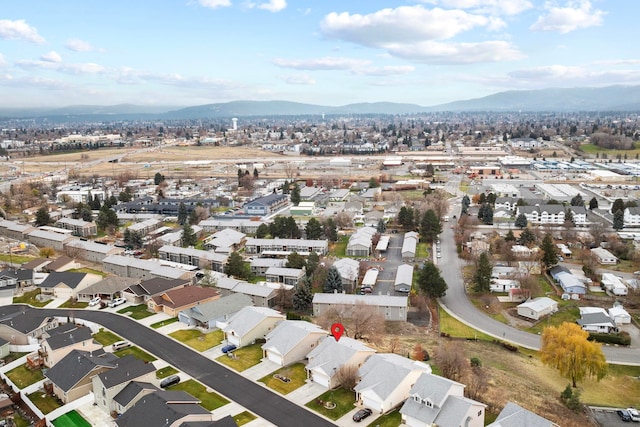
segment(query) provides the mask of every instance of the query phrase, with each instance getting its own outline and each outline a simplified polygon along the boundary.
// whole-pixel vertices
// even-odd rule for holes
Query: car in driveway
[[[235,350],[237,347],[237,346],[232,344],[228,344],[221,349],[222,353],[226,354],[231,352]]]
[[[95,306],[100,304],[101,302],[101,298],[99,297],[95,297],[91,299],[88,304],[90,306]]]
[[[628,408],[626,409],[631,419],[631,421],[636,422],[640,422],[640,411],[634,408]]]
[[[622,421],[626,422],[630,422],[631,420],[631,416],[627,410],[625,409],[620,409],[616,411],[617,415],[619,416]]]
[[[364,408],[359,410],[354,414],[352,418],[354,422],[359,422],[370,416],[372,414],[372,410],[368,408]]]
[[[116,298],[110,301],[108,304],[109,307],[116,307],[125,303],[126,303],[126,299],[121,297],[120,298]]]

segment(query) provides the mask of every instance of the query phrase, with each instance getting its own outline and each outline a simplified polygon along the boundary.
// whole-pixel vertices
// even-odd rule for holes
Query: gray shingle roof
[[[51,319],[49,316],[41,315],[38,312],[30,311],[28,315],[24,314],[24,307],[17,305],[15,306],[4,306],[0,307],[0,323],[4,324],[21,333],[27,334],[35,330],[43,324]]]
[[[159,426],[171,425],[188,415],[193,414],[211,414],[206,409],[199,405],[199,400],[182,391],[160,391],[145,396],[115,421],[117,426],[122,427]]]
[[[132,355],[127,355],[115,361],[113,368],[107,372],[104,372],[99,375],[100,380],[105,387],[108,388],[134,380],[144,375],[155,371],[153,364],[145,362]]]
[[[100,367],[106,367],[110,368],[114,367],[118,358],[110,353],[105,353],[103,349],[92,352],[87,352],[76,350],[71,351],[71,352],[47,371],[45,375],[50,381],[66,392],[70,390],[79,382],[93,371]]]
[[[154,385],[149,383],[137,381],[132,381],[126,386],[115,396],[113,400],[121,406],[125,407],[143,392],[154,391],[159,391],[160,389]]]
[[[50,336],[46,340],[52,350],[63,348],[74,344],[92,339],[92,333],[89,327],[81,326],[77,326],[73,324],[65,324],[47,332]]]
[[[202,322],[206,322],[221,318],[221,317],[235,313],[244,307],[252,305],[252,301],[250,297],[244,294],[239,293],[235,293],[216,300],[204,303],[183,311],[188,316]]]
[[[532,412],[527,410],[512,402],[508,402],[507,404],[497,417],[496,421],[486,427],[556,427],[558,425]]]
[[[52,288],[56,286],[61,283],[63,283],[70,288],[75,289],[86,276],[86,273],[74,272],[51,272],[48,276],[38,287],[45,288]]]

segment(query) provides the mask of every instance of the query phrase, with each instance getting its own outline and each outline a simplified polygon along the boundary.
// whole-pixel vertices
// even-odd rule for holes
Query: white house
[[[333,263],[333,267],[335,267],[339,272],[342,279],[343,287],[346,289],[353,289],[357,286],[359,275],[359,262],[355,260],[348,258],[340,258]]]
[[[588,332],[601,333],[614,333],[619,331],[613,319],[605,312],[595,312],[593,313],[585,313],[581,314],[581,318],[576,321],[582,328],[582,329]]]
[[[629,313],[624,309],[622,305],[614,305],[612,308],[608,309],[608,315],[615,321],[616,325],[627,324],[631,323],[631,317]]]
[[[640,207],[627,207],[624,211],[624,228],[631,228],[640,227]]]
[[[600,247],[591,249],[591,253],[596,257],[597,261],[601,264],[617,264],[618,260],[612,253],[605,249]]]
[[[431,367],[423,362],[413,361],[397,354],[374,354],[368,358],[358,371],[359,382],[355,387],[356,399],[359,403],[377,413],[383,414],[402,404],[409,396],[411,388],[416,382],[419,376],[424,373],[431,373]]]
[[[534,320],[538,320],[559,310],[557,302],[550,298],[546,297],[540,297],[529,300],[517,306],[517,311],[518,315]]]
[[[520,289],[520,284],[517,280],[509,279],[492,279],[490,285],[490,292],[508,292],[513,289]]]
[[[624,296],[628,294],[628,288],[619,277],[614,274],[610,273],[602,273],[601,283],[605,288],[608,291],[617,296]]]
[[[532,412],[527,410],[512,402],[508,402],[507,404],[500,413],[495,421],[486,427],[519,427],[523,426],[534,427],[559,427],[558,425]]]
[[[340,385],[336,375],[341,368],[350,366],[359,369],[367,358],[377,351],[354,339],[347,337],[341,337],[338,341],[332,336],[324,338],[313,350],[307,354],[308,362],[305,369],[310,380],[327,388],[332,389]]]
[[[232,344],[240,347],[248,345],[257,339],[265,338],[267,334],[275,328],[277,324],[285,320],[285,316],[279,312],[270,308],[248,306],[243,308],[231,317],[222,329],[228,344]]]
[[[451,426],[484,427],[485,404],[464,397],[464,385],[454,381],[429,373],[422,373],[410,391],[409,397],[400,410],[403,425],[412,427]]]
[[[266,337],[266,342],[262,347],[264,355],[267,359],[281,366],[285,366],[304,359],[310,351],[314,349],[322,339],[326,337],[328,333],[319,327],[307,321],[293,320],[284,320],[277,325]]]
[[[398,266],[394,283],[394,289],[398,292],[408,293],[411,289],[413,281],[413,275],[414,269],[413,265],[407,264],[403,264]]]

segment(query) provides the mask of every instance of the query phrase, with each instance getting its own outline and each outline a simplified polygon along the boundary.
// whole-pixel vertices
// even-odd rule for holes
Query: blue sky
[[[284,100],[335,106],[358,102],[403,102],[429,106],[457,100],[476,98],[505,90],[640,84],[640,51],[638,47],[640,4],[637,0],[431,0],[413,1],[341,0],[117,0],[101,1],[79,0],[3,0],[0,12],[0,107],[61,106],[83,104],[197,105],[238,100]]]

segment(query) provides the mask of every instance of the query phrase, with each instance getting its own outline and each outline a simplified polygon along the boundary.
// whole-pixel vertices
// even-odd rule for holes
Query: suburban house
[[[0,302],[4,305],[8,305],[12,304],[14,295],[17,293],[18,284],[17,273],[14,273],[15,270],[10,269],[0,272]]]
[[[283,267],[287,264],[287,260],[283,258],[265,258],[255,257],[250,260],[250,266],[251,272],[255,275],[260,276],[264,276],[269,268],[274,267]]]
[[[228,254],[241,248],[246,237],[246,234],[232,229],[224,229],[216,232],[204,240],[203,246],[208,249],[212,249],[218,253],[224,253]]]
[[[308,256],[311,252],[315,252],[320,256],[328,254],[328,240],[286,239],[277,238],[273,239],[257,238],[247,238],[245,244],[245,251],[247,255],[258,255],[268,257],[286,257],[292,253],[295,252],[303,256]]]
[[[613,308],[608,309],[608,314],[614,321],[616,325],[628,324],[631,323],[631,317],[629,313],[624,309],[622,305],[618,304],[614,304]]]
[[[214,421],[212,412],[200,406],[200,400],[183,391],[157,391],[146,395],[137,401],[123,414],[115,420],[115,425],[119,427],[160,426],[193,426],[200,425],[208,427],[218,425]]]
[[[103,279],[97,274],[74,272],[51,272],[47,277],[39,286],[43,295],[49,295],[55,298],[67,299],[76,298],[78,294],[91,285]]]
[[[618,328],[615,322],[604,309],[602,312],[593,312],[581,313],[581,318],[575,322],[584,330],[591,333],[618,333]]]
[[[429,373],[422,373],[410,390],[409,396],[400,410],[403,425],[410,427],[451,426],[484,427],[484,418],[486,405],[464,397],[464,385],[446,378]]]
[[[414,269],[413,265],[407,264],[403,264],[398,266],[394,283],[394,287],[395,291],[400,292],[406,293],[410,292],[412,286],[413,280],[413,273]]]
[[[248,345],[252,343],[257,339],[264,339],[268,333],[274,329],[278,323],[282,322],[286,317],[278,311],[269,308],[248,306],[243,308],[231,317],[222,329],[225,335],[225,338],[228,344],[232,344],[240,347]]]
[[[490,283],[490,292],[499,292],[504,293],[508,292],[513,289],[519,289],[520,285],[519,281],[512,279],[492,279]]]
[[[147,306],[151,312],[162,312],[172,317],[177,317],[180,311],[186,310],[199,304],[213,301],[219,299],[220,295],[218,291],[209,287],[191,286],[181,287],[182,288],[172,289],[151,297],[147,301]]]
[[[564,293],[571,295],[582,295],[586,294],[587,287],[585,283],[576,276],[569,272],[559,272],[554,276],[552,275],[561,287]]]
[[[134,304],[147,303],[153,296],[160,295],[170,290],[182,288],[191,285],[191,281],[183,279],[152,278],[147,280],[143,280],[123,290],[121,295]]]
[[[91,329],[85,326],[79,326],[72,323],[67,323],[59,326],[46,332],[41,343],[38,352],[42,360],[45,367],[50,368],[72,351],[77,350],[92,352],[101,349],[102,345],[93,340]]]
[[[44,267],[44,271],[51,272],[62,272],[77,268],[81,268],[82,266],[79,262],[65,255],[62,255],[51,261]]]
[[[494,422],[488,425],[487,427],[520,427],[524,426],[533,427],[560,427],[559,425],[548,420],[532,412],[527,410],[512,402],[508,402]]]
[[[118,357],[110,353],[105,353],[103,349],[92,352],[73,350],[49,369],[44,375],[53,384],[53,393],[65,404],[84,396],[92,391],[92,378],[101,373],[113,369],[118,361]]]
[[[246,214],[252,216],[265,216],[274,213],[283,208],[289,205],[289,200],[287,194],[277,194],[273,193],[268,195],[258,198],[244,204],[243,209]]]
[[[276,289],[268,286],[253,284],[224,276],[217,276],[217,288],[223,296],[239,293],[250,297],[254,306],[259,307],[273,307],[276,303],[276,299],[277,293]]]
[[[0,359],[4,359],[6,357],[10,354],[10,342],[2,338],[0,338]]]
[[[227,261],[227,255],[208,251],[191,248],[183,248],[178,246],[168,245],[163,245],[158,251],[158,255],[160,259],[166,260],[183,264],[195,266],[202,269],[206,268],[215,271],[222,272]]]
[[[207,329],[212,329],[217,327],[217,322],[226,322],[231,316],[239,311],[243,308],[252,305],[252,301],[250,297],[240,293],[228,295],[215,300],[198,304],[188,309],[182,310],[178,313],[178,317],[179,321],[190,326],[195,326]]]
[[[640,227],[640,207],[627,207],[624,211],[624,228],[635,228]]]
[[[418,233],[412,231],[405,233],[401,250],[401,255],[403,260],[407,260],[415,258],[416,254],[417,246],[418,240],[419,242],[419,237]]]
[[[371,254],[373,247],[373,236],[378,232],[374,227],[363,227],[357,229],[350,237],[347,244],[346,251],[346,256],[368,256]]]
[[[356,260],[348,258],[340,258],[334,262],[333,265],[338,271],[342,279],[343,289],[355,289],[358,283],[359,273],[359,267],[360,263]]]
[[[318,345],[307,354],[307,358],[308,362],[305,368],[306,369],[308,378],[312,381],[330,389],[335,388],[339,386],[339,373],[342,368],[347,369],[359,369],[367,358],[376,353],[376,350],[368,347],[359,341],[344,336],[337,340],[332,336],[327,336]]]
[[[121,295],[124,290],[140,283],[139,279],[115,276],[107,276],[101,280],[87,287],[78,293],[77,296],[78,301],[88,302],[95,297],[99,297],[104,300],[112,300]]]
[[[262,348],[265,358],[281,366],[286,366],[304,359],[310,351],[314,349],[322,339],[328,335],[328,332],[309,322],[298,320],[284,320],[277,325],[273,330],[266,335],[266,341]]]
[[[556,301],[547,297],[540,297],[528,300],[517,306],[517,312],[519,316],[534,320],[539,320],[545,316],[549,315],[558,311],[558,305]]]
[[[58,320],[54,317],[46,316],[38,313],[30,312],[27,316],[23,307],[16,305],[0,306],[0,338],[7,340],[13,345],[18,345],[37,344],[40,337],[47,331],[56,328],[59,324]]]
[[[124,403],[123,399],[130,403],[130,399],[124,398],[124,391],[132,382],[149,383],[147,387],[140,387],[139,393],[131,393],[132,396],[139,396],[144,395],[144,390],[158,390],[151,383],[156,380],[155,375],[155,369],[153,364],[144,362],[130,354],[116,360],[113,368],[96,375],[92,379],[92,388],[95,404],[108,414],[114,413],[121,414],[127,410],[127,405],[122,405],[118,402]],[[128,392],[133,391],[129,388]]]
[[[121,384],[113,386],[114,391],[106,389],[106,385],[99,383],[97,389],[105,391],[101,399],[96,392],[96,378],[101,378],[97,375],[94,379],[94,401],[96,405],[100,407],[111,415],[123,414],[133,406],[140,399],[150,394],[162,390],[155,385],[149,382],[135,381],[128,378]],[[109,412],[104,408],[112,408]]]
[[[73,235],[80,237],[88,237],[93,236],[97,234],[97,227],[95,222],[91,222],[85,221],[79,219],[67,218],[61,218],[53,224],[57,227],[69,230],[71,230]]]
[[[605,289],[611,293],[616,296],[626,296],[628,293],[628,288],[619,277],[612,273],[603,273],[601,279],[601,284]]]
[[[281,267],[271,267],[265,272],[266,282],[283,284],[293,286],[294,288],[298,286],[301,282],[304,277],[305,273],[305,269],[300,269]]]
[[[597,261],[601,264],[617,264],[618,260],[617,257],[607,250],[600,247],[595,248],[591,249],[591,253],[595,256]]]
[[[408,298],[404,296],[374,295],[359,295],[339,293],[315,293],[313,299],[313,310],[314,316],[319,316],[327,310],[332,307],[342,311],[348,316],[348,313],[354,309],[357,304],[374,306],[384,316],[385,320],[396,321],[406,321],[407,317]]]
[[[354,389],[356,393],[356,402],[370,409],[376,413],[383,414],[402,404],[410,396],[410,391],[420,375],[424,373],[431,373],[431,367],[425,363],[411,360],[396,354],[383,353],[371,355],[358,370],[358,382]]]

